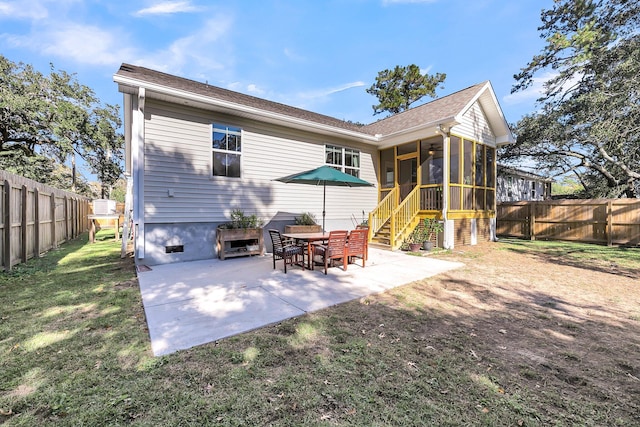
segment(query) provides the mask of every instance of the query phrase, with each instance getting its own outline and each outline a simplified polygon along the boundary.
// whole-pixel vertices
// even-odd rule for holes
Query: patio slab
[[[282,261],[277,262],[277,269],[273,269],[271,255],[229,259],[222,261],[215,259],[153,266],[150,271],[139,272],[138,277],[154,355],[159,356],[224,338],[334,305],[380,292],[462,266],[462,264],[370,248],[368,261],[365,268],[351,264],[346,272],[339,268],[330,268],[326,276],[321,268],[311,271],[292,266],[285,275],[282,269]]]

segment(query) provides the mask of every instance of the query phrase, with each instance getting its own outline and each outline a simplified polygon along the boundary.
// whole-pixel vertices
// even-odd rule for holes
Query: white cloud
[[[226,85],[226,88],[233,91],[245,93],[250,94],[254,96],[259,96],[261,97],[268,93],[257,85],[252,83],[246,85],[240,82],[236,81]]]
[[[338,86],[325,88],[316,89],[290,94],[274,94],[270,95],[269,99],[312,111],[317,111],[320,104],[328,102],[333,95],[358,87],[367,86],[367,84],[361,81],[357,81],[353,82],[347,83]]]
[[[182,75],[185,68],[192,71],[186,74],[194,75],[196,72],[205,77],[209,72],[214,70],[219,71],[233,64],[234,58],[231,48],[224,39],[232,27],[233,21],[227,14],[224,18],[220,17],[214,17],[206,22],[201,28],[191,34],[176,40],[165,49],[146,54],[136,62],[147,67]]]
[[[533,78],[532,84],[525,90],[510,94],[503,97],[504,105],[514,105],[532,103],[542,96],[544,92],[546,82],[556,76],[558,74],[550,73],[546,73],[539,77]]]
[[[247,84],[247,92],[254,95],[260,96],[265,94],[266,92],[262,89],[257,86],[258,85],[253,84],[249,84],[248,86]]]
[[[430,72],[433,67],[432,65],[427,66],[429,67],[424,68],[420,68],[420,73],[423,75]]]
[[[18,2],[0,1],[0,19],[4,16],[14,19],[27,19],[31,20],[44,19],[48,16],[48,11],[39,1],[31,2],[23,2],[25,1]]]
[[[332,95],[354,88],[365,86],[366,84],[360,81],[353,82],[333,87],[317,89],[294,93],[278,93],[264,89],[253,83],[247,84],[237,81],[224,85],[227,89],[256,96],[276,102],[280,102],[285,104],[312,111],[316,111],[318,105],[327,102]]]
[[[134,16],[157,15],[164,15],[178,13],[194,12],[199,10],[199,8],[193,5],[188,1],[165,1],[146,8],[141,9],[134,13]]]
[[[73,60],[80,63],[95,65],[104,65],[115,66],[119,65],[123,58],[132,56],[128,49],[122,48],[121,37],[112,32],[107,31],[98,27],[71,23],[65,23],[54,28],[39,28],[39,33],[22,36],[12,36],[4,35],[3,37],[12,47],[25,48],[45,54]]]
[[[302,99],[312,99],[323,98],[331,95],[337,93],[345,91],[353,88],[360,87],[368,85],[360,80],[355,82],[347,83],[339,86],[321,89],[313,90],[312,91],[299,93],[297,96]]]
[[[197,76],[203,80],[211,79],[211,71],[216,71],[219,81],[221,72],[234,64],[234,53],[231,45],[225,38],[233,24],[233,19],[228,13],[223,16],[214,16],[190,34],[178,39],[167,45],[157,47],[153,50],[145,49],[126,31],[118,27],[103,27],[72,22],[64,19],[57,19],[54,23],[47,21],[31,27],[31,31],[21,34],[0,33],[0,41],[12,48],[27,49],[42,55],[70,60],[82,64],[117,67],[124,61],[179,75]],[[257,92],[259,89],[255,86],[250,89]],[[74,0],[60,0],[69,2]]]
[[[558,76],[558,73],[551,72],[547,72],[539,77],[532,78],[532,84],[528,89],[508,95],[502,98],[506,105],[515,105],[529,103],[533,103],[545,94],[547,83],[552,79]],[[558,93],[564,93],[573,90],[580,81],[583,76],[577,75],[564,82]]]
[[[35,21],[44,20],[53,16],[57,15],[60,11],[65,12],[72,9],[77,3],[80,3],[84,0],[30,0],[4,1],[0,0],[0,21],[4,17],[14,20],[31,20]]]

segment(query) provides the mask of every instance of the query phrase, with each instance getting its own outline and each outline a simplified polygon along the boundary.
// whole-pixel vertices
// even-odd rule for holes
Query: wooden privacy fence
[[[528,201],[503,203],[497,204],[497,235],[534,239],[580,241],[580,242],[627,245],[640,245],[640,199],[591,199],[589,200],[572,200]]]
[[[2,268],[7,272],[15,265],[55,248],[62,243],[74,238],[88,229],[88,213],[90,201],[85,197],[58,189],[0,170],[0,183],[2,187],[0,202],[0,233],[2,237],[0,247],[0,259]]]

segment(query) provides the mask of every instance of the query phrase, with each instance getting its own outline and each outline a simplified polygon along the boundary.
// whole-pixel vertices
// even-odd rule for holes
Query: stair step
[[[372,239],[372,243],[377,243],[385,245],[390,245],[390,239],[378,238],[380,237]]]

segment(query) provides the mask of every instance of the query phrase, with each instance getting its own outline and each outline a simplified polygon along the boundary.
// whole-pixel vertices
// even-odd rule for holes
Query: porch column
[[[449,183],[450,177],[450,128],[439,125],[438,130],[443,137],[443,184],[442,208],[443,228],[443,248],[448,249],[453,249],[454,245],[454,227],[453,221],[448,219],[449,202],[450,194],[450,187]]]

